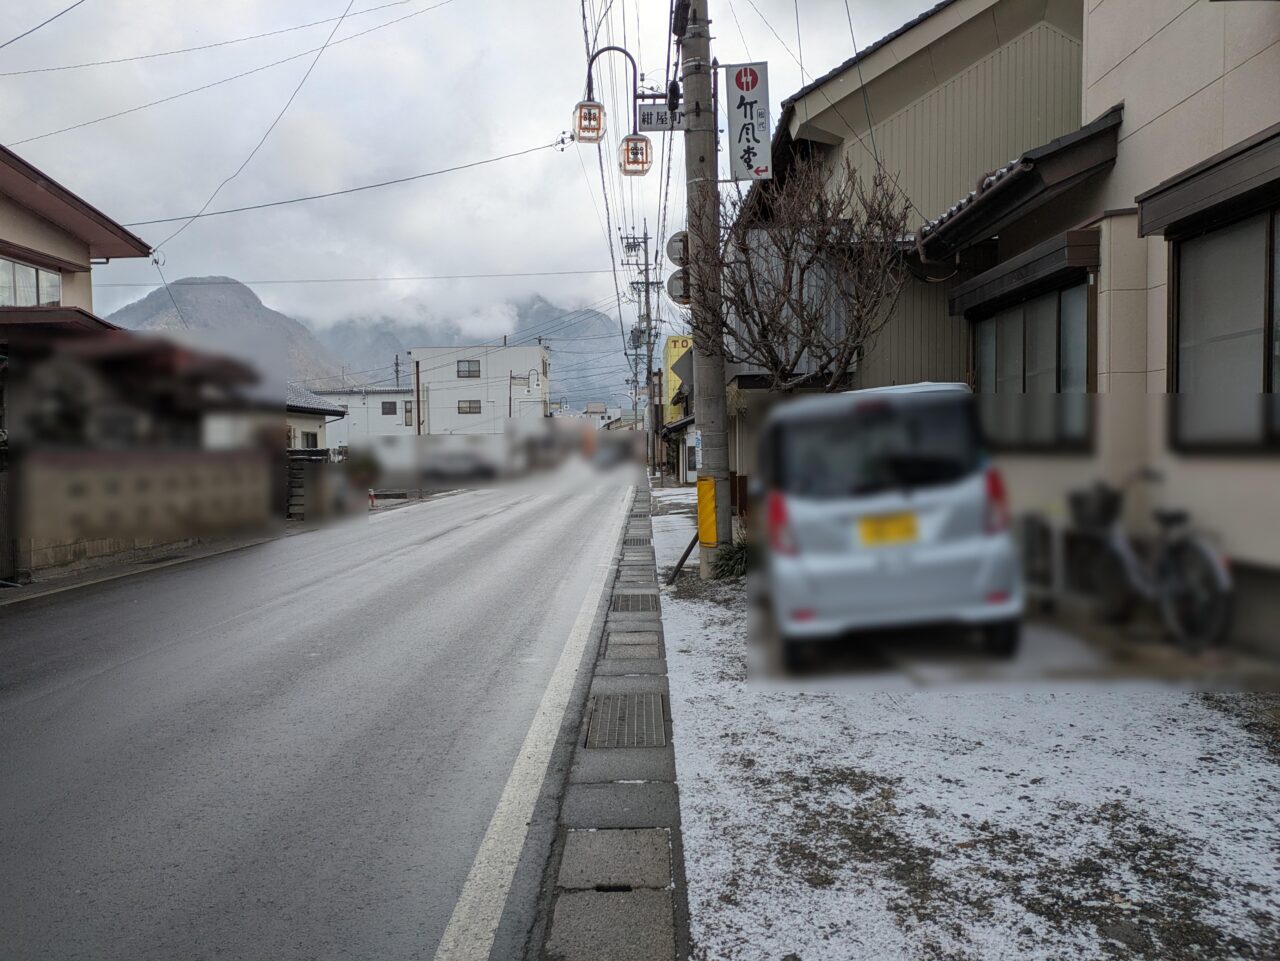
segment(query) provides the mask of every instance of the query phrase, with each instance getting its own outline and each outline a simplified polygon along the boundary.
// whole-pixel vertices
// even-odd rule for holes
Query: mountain
[[[625,389],[626,371],[619,370],[624,364],[617,320],[592,309],[569,310],[553,304],[544,297],[537,295],[505,305],[504,313],[514,320],[514,329],[506,336],[510,343],[534,343],[540,335],[551,350],[551,394],[554,400],[565,396],[572,403],[606,399],[607,393]],[[415,347],[458,346],[479,342],[494,343],[503,336],[466,334],[456,321],[420,320],[413,321],[385,316],[348,318],[334,325],[313,328],[318,341],[354,375],[347,378],[349,383],[381,382],[393,377],[394,358],[399,355],[402,366],[409,361],[408,351]]]
[[[337,376],[341,366],[307,327],[289,316],[266,307],[248,287],[228,277],[195,277],[178,280],[111,314],[107,319],[120,326],[139,331],[162,332],[172,337],[253,361],[265,379],[298,381]]]
[[[302,321],[266,307],[250,288],[228,277],[194,277],[180,279],[113,313],[108,319],[128,329],[164,333],[170,337],[251,360],[269,383],[302,382],[311,389],[349,384],[383,385],[394,382],[394,364],[398,355],[403,378],[410,371],[410,348],[500,342],[503,329],[510,343],[535,343],[539,337],[551,350],[551,396],[555,401],[563,397],[576,407],[590,400],[609,401],[609,394],[626,390],[627,371],[617,319],[592,309],[567,310],[537,295],[516,302],[494,304],[486,315],[468,318],[466,327],[491,331],[483,334],[466,333],[456,320],[431,318],[421,306],[412,317],[357,316],[326,326]]]

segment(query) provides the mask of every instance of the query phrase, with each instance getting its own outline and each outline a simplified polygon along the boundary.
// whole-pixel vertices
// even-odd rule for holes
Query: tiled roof
[[[298,385],[290,383],[287,387],[286,400],[286,410],[292,410],[307,411],[337,416],[346,414],[342,408]]]

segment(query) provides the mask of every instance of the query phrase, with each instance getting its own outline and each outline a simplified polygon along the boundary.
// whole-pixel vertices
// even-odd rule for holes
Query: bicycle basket
[[[1119,517],[1124,497],[1121,492],[1104,484],[1100,483],[1085,490],[1068,493],[1069,507],[1073,522],[1076,527],[1083,530],[1098,530],[1107,528]]]

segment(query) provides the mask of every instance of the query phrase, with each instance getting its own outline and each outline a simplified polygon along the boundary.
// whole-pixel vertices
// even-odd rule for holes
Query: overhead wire
[[[245,42],[277,36],[333,22],[341,18],[331,17],[246,36],[188,47],[118,58],[0,72],[0,77],[64,71],[119,64],[161,58],[223,47]],[[378,6],[352,12],[347,16],[347,20],[393,7],[402,6],[416,0],[393,0]]]
[[[350,41],[432,11],[455,1],[441,0],[432,6],[405,15],[339,39],[320,47],[312,48],[258,67],[168,96],[109,114],[33,136],[10,142],[9,147],[33,142],[114,119],[169,102],[264,71]]]
[[[189,286],[290,285],[342,283],[380,283],[480,279],[523,278],[528,277],[594,275],[611,273],[610,268],[588,269],[434,275],[414,275],[383,277],[356,277],[302,278],[225,280],[194,278],[172,282],[169,286],[180,287]],[[139,288],[157,286],[149,283],[95,283],[94,288]]]
[[[888,176],[909,207],[924,219],[928,219],[901,185],[899,177],[887,168],[883,161],[879,158],[877,151],[870,147],[841,111],[839,107],[822,86],[818,86],[817,90],[823,97],[861,148],[870,153],[880,172]],[[801,61],[782,38],[760,9],[755,0],[748,0],[748,2],[782,47],[800,67],[802,84],[808,76]],[[864,87],[864,104],[867,95]]]
[[[44,21],[0,44],[0,50],[28,36],[46,26],[82,4],[86,0],[77,0]]]
[[[204,214],[222,189],[238,177],[253,159],[292,105],[344,21],[347,14],[354,4],[354,0],[348,0],[343,15],[333,27],[326,41],[316,53],[313,59],[283,105],[262,136],[236,170],[216,187],[197,214],[189,218],[175,231],[158,244],[155,249],[159,249],[185,231],[200,215]]]
[[[193,220],[283,206],[340,196],[407,183],[520,157],[542,150],[554,148],[562,143],[559,139],[555,142],[542,144],[497,156],[441,169],[338,190],[292,198],[212,211],[203,210],[194,214],[132,222],[123,226],[136,227]]]

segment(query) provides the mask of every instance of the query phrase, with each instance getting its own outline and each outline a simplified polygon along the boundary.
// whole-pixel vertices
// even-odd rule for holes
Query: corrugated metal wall
[[[1081,43],[1043,22],[1013,40],[875,127],[875,142],[880,157],[913,202],[910,227],[939,215],[972,189],[980,176],[1033,148],[1080,127],[1081,112]],[[929,380],[966,380],[969,332],[962,320],[948,316],[946,293],[951,285],[912,282],[904,292],[893,320],[885,327],[858,375],[861,387]],[[854,163],[863,160],[866,154],[855,145],[846,149]],[[875,167],[866,164],[860,171],[869,176]]]
[[[963,318],[948,316],[947,296],[952,282],[928,284],[912,280],[903,291],[893,318],[883,328],[874,345],[860,365],[856,382],[858,388],[929,381],[951,382],[967,380],[969,338],[967,322]]]

